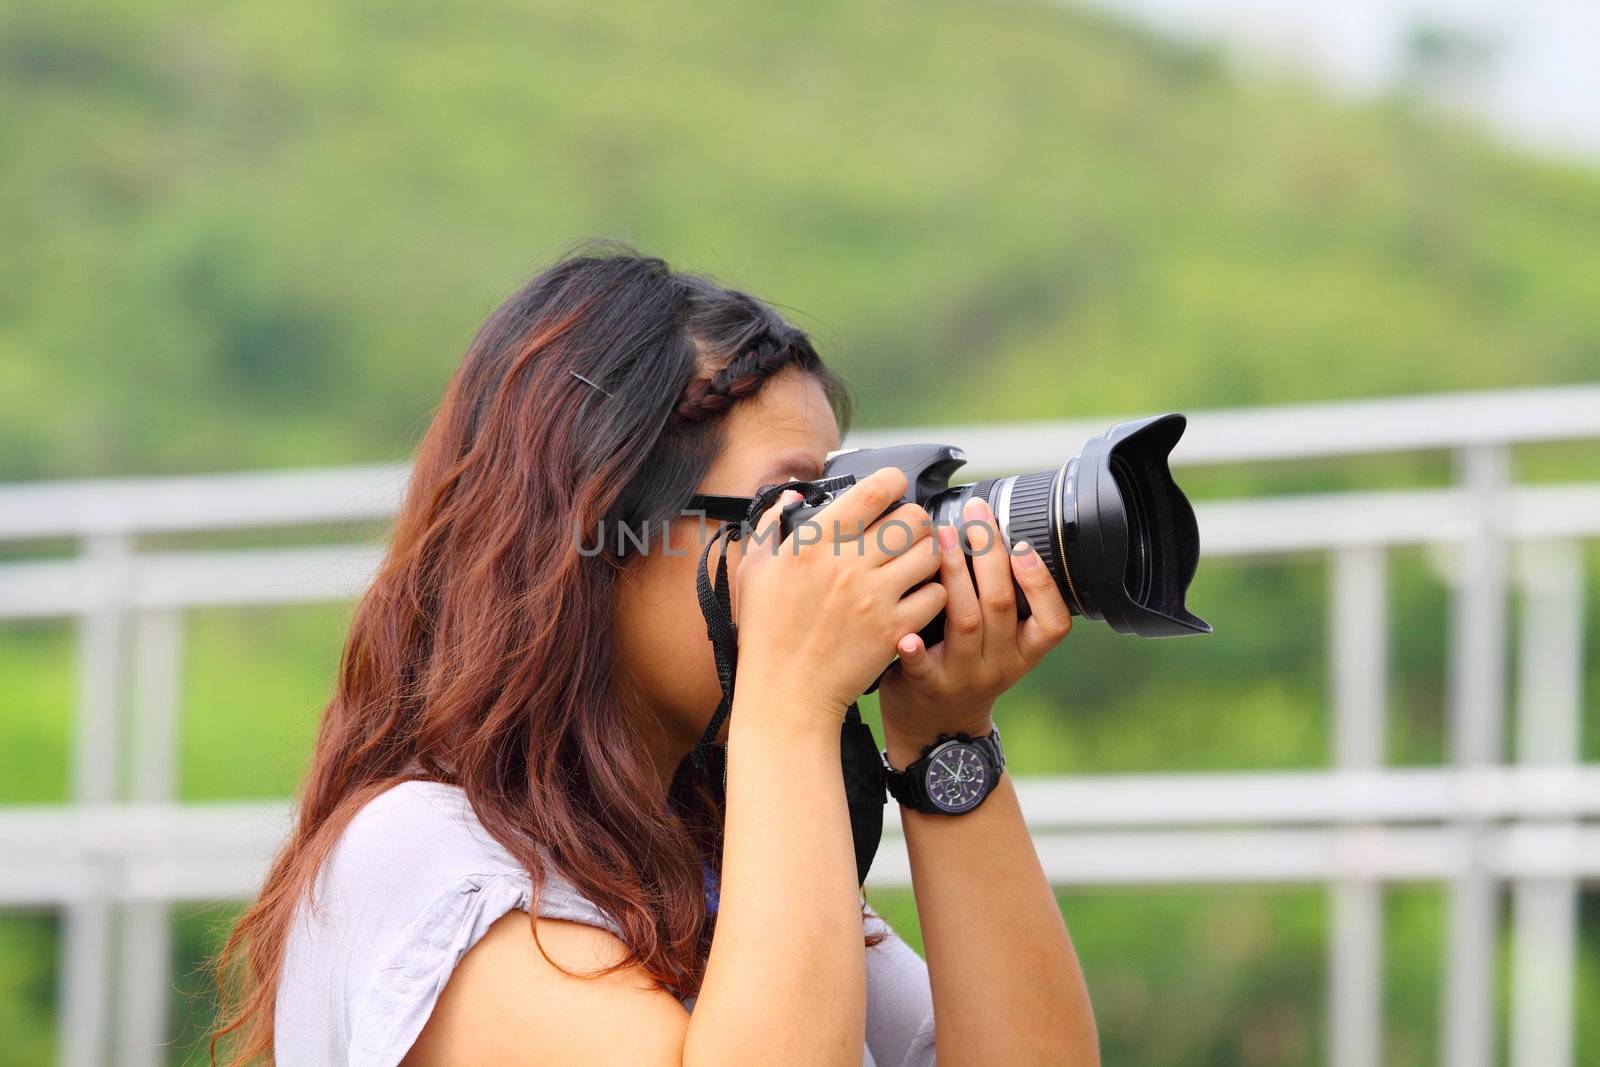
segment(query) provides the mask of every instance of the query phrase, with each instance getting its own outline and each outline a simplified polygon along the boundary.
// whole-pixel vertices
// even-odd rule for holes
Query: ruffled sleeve
[[[278,991],[274,1050],[276,1062],[304,1067],[396,1067],[420,1034],[457,964],[498,919],[513,910],[528,910],[532,892],[528,874],[481,829],[459,789],[434,783],[408,782],[383,793],[357,814],[324,865],[313,898],[301,901],[291,933]],[[559,875],[548,874],[536,905],[539,916],[585,923],[621,935],[617,925]]]

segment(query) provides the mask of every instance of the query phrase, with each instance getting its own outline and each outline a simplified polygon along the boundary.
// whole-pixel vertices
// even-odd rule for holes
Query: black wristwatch
[[[921,755],[901,772],[890,767],[887,752],[882,753],[887,791],[902,805],[926,814],[961,815],[977,808],[997,785],[1005,763],[997,726],[986,736],[972,737],[965,733],[943,734],[923,749]]]

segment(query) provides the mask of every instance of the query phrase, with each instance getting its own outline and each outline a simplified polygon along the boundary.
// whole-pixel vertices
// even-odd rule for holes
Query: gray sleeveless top
[[[284,1067],[395,1067],[421,1032],[455,965],[497,919],[513,909],[529,909],[531,881],[508,852],[483,830],[459,786],[411,781],[392,787],[365,805],[351,821],[318,874],[313,906],[303,897],[294,918],[276,999],[275,1061]],[[932,1003],[926,964],[890,930],[885,941],[867,950],[867,1016],[864,1067],[912,1067],[934,1063]],[[552,871],[535,906],[539,916],[582,922],[620,934],[615,922]],[[868,922],[888,929],[874,914]]]

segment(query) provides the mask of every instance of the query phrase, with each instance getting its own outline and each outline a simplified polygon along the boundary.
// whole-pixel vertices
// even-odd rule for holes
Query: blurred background
[[[0,1034],[0,1063],[203,1063],[211,980],[202,968],[259,873],[303,768],[357,590],[378,549],[404,464],[476,324],[522,280],[582,237],[609,235],[785,305],[855,388],[861,440],[931,434],[972,451],[975,475],[1052,466],[1118,417],[1182,409],[1193,421],[1174,463],[1199,507],[1206,556],[1188,603],[1217,628],[1210,638],[1148,643],[1088,623],[999,709],[1009,754],[1091,985],[1108,1065],[1600,1065],[1600,638],[1600,8],[1576,0],[1305,3],[1238,0],[814,4],[101,2],[0,7]],[[891,838],[869,896],[916,943],[916,912]]]

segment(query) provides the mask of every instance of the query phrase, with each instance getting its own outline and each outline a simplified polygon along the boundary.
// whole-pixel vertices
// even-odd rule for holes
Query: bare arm
[[[838,725],[843,709],[821,730],[810,724],[828,721],[818,714],[789,726],[772,723],[793,708],[736,706],[730,727],[727,814],[721,902],[705,980],[685,1042],[683,1063],[818,1063],[859,1064],[865,1024],[865,954],[848,814],[840,778]],[[772,696],[752,696],[778,705]]]
[[[1088,992],[1066,927],[1033,846],[1009,775],[1002,775],[996,788],[978,808],[961,816],[927,815],[901,808],[933,994],[938,1059],[946,1067],[980,1063],[1098,1065],[1098,1044]],[[992,702],[1070,631],[1070,615],[1048,572],[1031,549],[1015,557],[991,539],[991,550],[979,551],[980,531],[973,539],[973,579],[948,527],[941,531],[940,575],[949,593],[944,641],[928,650],[914,634],[900,642],[900,663],[883,682],[882,697],[888,758],[897,769],[909,765],[940,732],[982,734],[990,730]],[[1018,625],[1012,575],[1028,597],[1033,616]],[[992,512],[979,500],[963,516],[969,524],[992,524]]]

